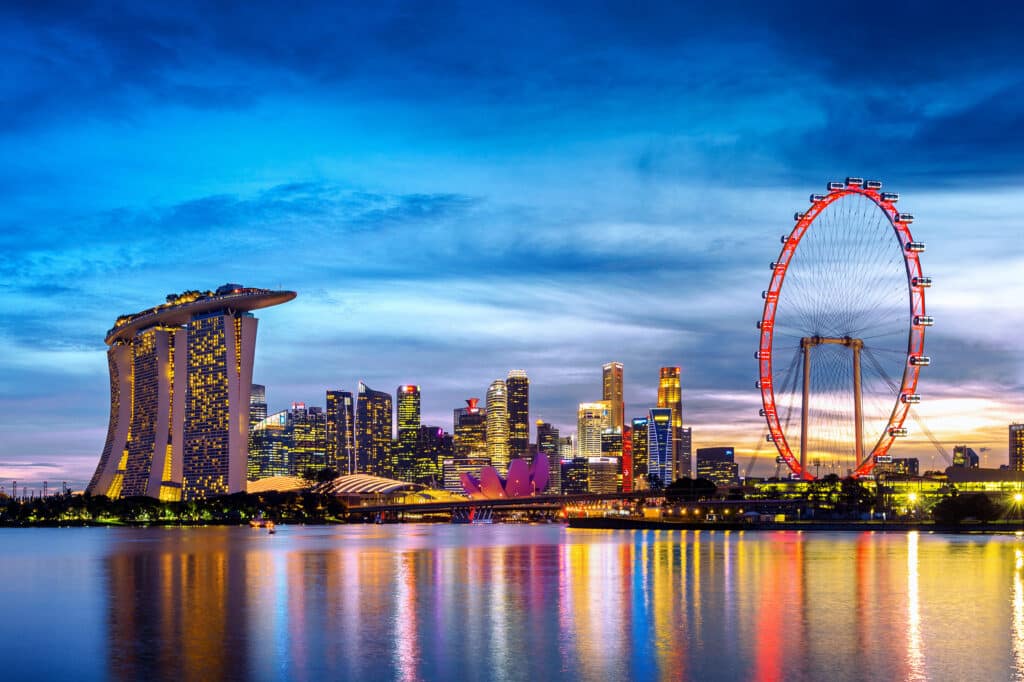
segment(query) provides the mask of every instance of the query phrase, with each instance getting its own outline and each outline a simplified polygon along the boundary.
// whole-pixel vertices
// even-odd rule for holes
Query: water
[[[1024,540],[1013,536],[972,536],[569,530],[559,526],[398,526],[280,527],[276,535],[248,528],[140,529],[0,529],[0,668],[4,679],[282,679],[415,680],[684,679],[823,680],[1024,679]]]

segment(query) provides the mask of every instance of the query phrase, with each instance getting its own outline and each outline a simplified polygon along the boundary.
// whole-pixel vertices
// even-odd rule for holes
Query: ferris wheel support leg
[[[851,344],[853,352],[853,370],[855,441],[855,468],[859,467],[863,461],[863,428],[862,395],[861,354],[863,343],[862,339],[852,339]]]
[[[800,449],[800,458],[801,476],[805,475],[807,464],[808,434],[810,380],[810,350],[813,340],[805,337],[801,341],[803,360],[803,372],[801,418]]]

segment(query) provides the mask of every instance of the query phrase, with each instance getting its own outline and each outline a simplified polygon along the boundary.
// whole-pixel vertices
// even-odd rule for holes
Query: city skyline
[[[267,386],[274,412],[295,401],[321,406],[326,388],[356,392],[359,380],[384,392],[406,383],[423,386],[422,423],[447,424],[452,410],[515,367],[530,375],[530,414],[571,433],[578,403],[601,398],[600,366],[611,358],[625,364],[625,421],[647,414],[629,407],[655,405],[658,368],[679,364],[693,448],[730,444],[744,463],[759,439],[755,322],[779,237],[824,181],[853,175],[884,180],[916,216],[915,233],[928,243],[929,311],[937,320],[926,345],[933,362],[921,379],[919,413],[946,448],[967,442],[989,467],[1007,462],[1007,424],[1024,420],[1024,364],[1016,337],[1022,286],[1010,275],[1021,269],[1017,76],[1020,8],[926,13],[888,7],[891,23],[821,5],[813,13],[761,6],[575,12],[526,4],[499,10],[501,21],[486,23],[467,9],[444,13],[387,7],[319,18],[296,8],[296,32],[280,31],[284,16],[240,22],[182,7],[173,17],[141,6],[122,13],[85,9],[75,20],[31,8],[4,8],[0,29],[10,50],[0,160],[4,197],[0,300],[0,405],[10,417],[0,424],[0,480],[87,482],[106,437],[109,386],[102,337],[112,317],[189,286],[238,281],[299,291],[260,331],[253,379]],[[923,469],[943,464],[914,423],[896,457],[920,457]],[[877,69],[862,46],[875,42],[889,46]],[[828,27],[839,19],[855,30],[838,39]],[[900,22],[917,28],[891,39]]]

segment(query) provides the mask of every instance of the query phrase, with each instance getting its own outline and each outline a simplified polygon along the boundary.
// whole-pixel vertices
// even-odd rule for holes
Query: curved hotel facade
[[[114,497],[147,496],[165,500],[194,499],[245,491],[248,447],[249,407],[257,322],[251,311],[295,299],[295,292],[248,288],[229,283],[212,292],[193,291],[169,295],[166,303],[132,315],[120,317],[106,336],[110,377],[111,408],[108,432],[101,458],[87,489],[90,494]]]

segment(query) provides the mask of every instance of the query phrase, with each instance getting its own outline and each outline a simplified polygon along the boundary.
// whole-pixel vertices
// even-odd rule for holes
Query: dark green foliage
[[[996,519],[999,515],[998,509],[988,496],[983,493],[952,495],[945,498],[935,505],[932,511],[933,516],[936,522],[950,524],[959,524],[964,521],[972,518],[981,521],[990,521]]]
[[[283,523],[323,523],[344,520],[345,505],[335,497],[305,491],[296,492],[249,494],[243,493],[185,502],[165,502],[146,497],[111,499],[104,496],[72,495],[54,496],[21,502],[0,497],[0,525],[80,525],[98,523],[168,524],[219,524],[228,525],[245,523],[258,515]]]
[[[666,497],[670,502],[685,501],[700,501],[713,499],[717,489],[713,482],[704,478],[692,479],[688,477],[683,477],[671,483],[665,490]]]

